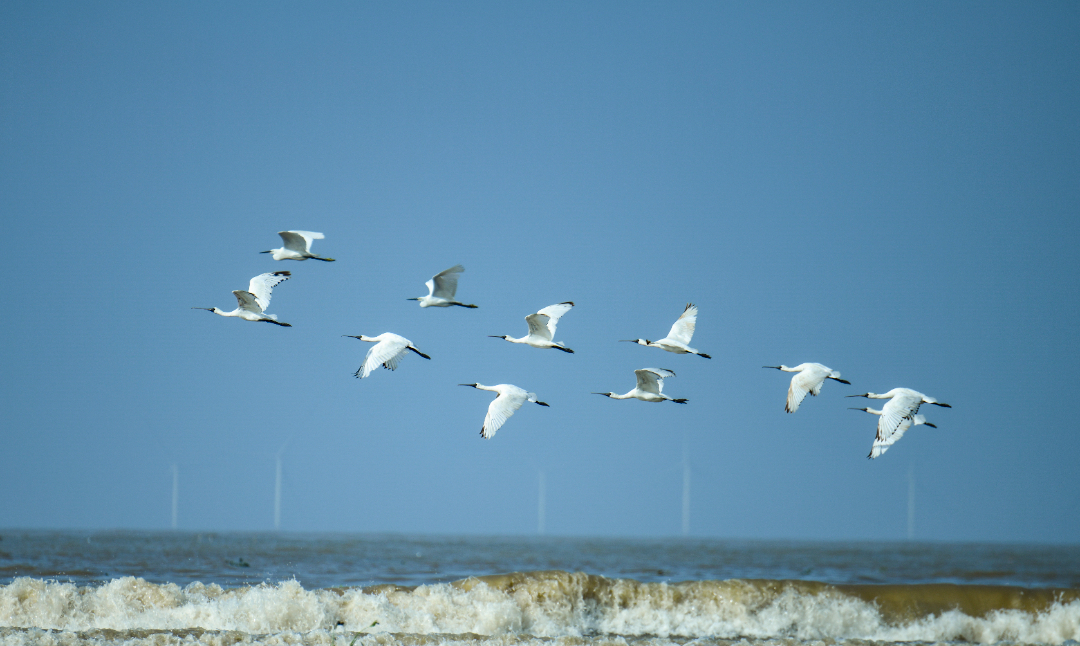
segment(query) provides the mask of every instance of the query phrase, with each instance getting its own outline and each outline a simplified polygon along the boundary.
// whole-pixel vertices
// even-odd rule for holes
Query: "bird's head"
[[[763,366],[762,368],[776,369],[779,370],[786,370],[787,368],[788,367],[782,364],[778,366]]]
[[[549,404],[546,403],[541,401],[537,401],[536,404],[546,407],[550,407]]]
[[[211,308],[195,307],[190,308],[192,309],[196,309],[210,311],[215,313],[217,312],[217,308],[215,307]]]
[[[644,339],[638,339],[624,340],[620,340],[620,342],[629,342],[636,343],[642,345],[647,345],[651,343],[651,341]]]
[[[590,394],[596,394],[610,397],[615,393],[609,392],[603,393],[595,392],[594,392]]]
[[[862,394],[855,395],[851,395],[845,396],[849,398],[854,397],[859,397],[870,398],[875,394],[873,393],[868,393],[870,392]]]
[[[262,254],[273,253],[273,250],[268,250],[264,251],[258,252]]]
[[[498,338],[506,340],[510,339],[509,335],[487,335],[491,338]]]
[[[342,337],[353,338],[361,340],[363,340],[363,335],[342,335]]]
[[[414,301],[419,301],[420,299],[419,297],[415,297],[413,298],[408,298],[405,300]]]
[[[457,384],[460,386],[464,386],[477,388],[479,384],[477,383],[472,383],[470,384]]]

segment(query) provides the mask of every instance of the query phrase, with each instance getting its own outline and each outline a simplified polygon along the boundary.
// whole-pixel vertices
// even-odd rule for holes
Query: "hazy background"
[[[684,446],[692,463],[691,535],[748,538],[893,539],[906,537],[909,476],[914,477],[918,539],[1075,542],[1080,534],[1080,479],[1075,366],[1080,354],[1080,5],[1071,2],[779,3],[488,2],[276,3],[10,2],[0,4],[0,207],[5,233],[0,354],[0,527],[155,529],[171,526],[172,464],[178,468],[180,530],[271,530],[276,454],[285,447],[281,530],[523,534],[537,531],[538,472],[546,473],[546,530],[551,534],[657,536],[680,533]],[[842,395],[911,386],[954,406],[922,410],[940,429],[916,427],[879,460],[866,460],[877,420]],[[232,294],[258,273],[291,269],[269,308],[293,329],[225,319],[189,307],[236,307]],[[552,405],[523,407],[490,442],[478,435],[491,396],[456,383],[517,383]],[[577,302],[556,334],[576,355],[513,345],[485,335],[526,333],[525,315],[564,299]],[[830,382],[793,416],[782,411],[789,375],[760,366],[818,361],[842,372],[852,386]],[[408,336],[432,361],[409,355],[397,371],[352,378],[370,345],[340,336],[387,332]],[[608,400],[589,392],[631,390],[635,368],[672,368],[665,392],[691,400],[687,406]],[[694,344],[712,361],[615,341],[663,337],[688,301],[701,307]],[[466,265],[457,296],[480,309],[418,309],[429,276],[457,263]],[[339,261],[275,262],[258,251],[279,247],[282,228],[323,231],[313,250]]]

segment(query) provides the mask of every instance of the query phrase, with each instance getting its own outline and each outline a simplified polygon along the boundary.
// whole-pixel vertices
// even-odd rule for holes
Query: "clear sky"
[[[546,530],[555,535],[677,536],[681,528],[684,445],[692,463],[691,535],[717,538],[904,539],[910,476],[915,482],[915,536],[920,539],[1075,542],[1080,535],[1080,447],[1075,374],[1080,348],[1080,5],[1072,2],[701,2],[64,3],[11,0],[0,4],[0,209],[5,233],[0,386],[0,527],[166,529],[171,523],[172,464],[179,468],[179,528],[191,530],[272,529],[276,454],[284,456],[282,530],[522,534],[537,531],[538,473],[546,475]],[[911,387],[953,405],[922,410],[939,428],[916,427],[879,460],[866,460],[877,420],[842,395]],[[258,273],[291,270],[268,308],[293,328],[222,318],[190,307],[236,307],[232,294]],[[456,386],[466,382],[517,384],[552,405],[523,407],[489,442],[478,435],[491,394]],[[408,337],[433,359],[408,356],[397,371],[352,378],[370,345],[340,336],[388,332]],[[512,345],[486,335],[524,335],[526,314],[567,299],[576,303],[556,334],[575,354]],[[782,410],[789,376],[760,366],[824,362],[853,384],[829,383],[792,416]],[[670,354],[616,340],[662,337],[688,301],[701,307],[693,345],[714,358]],[[643,366],[675,370],[664,390],[689,405],[608,400],[591,391],[629,391]],[[466,266],[457,295],[479,310],[418,308],[427,278],[459,262]],[[277,262],[257,252],[279,246],[284,228],[325,232],[313,249],[338,261]]]

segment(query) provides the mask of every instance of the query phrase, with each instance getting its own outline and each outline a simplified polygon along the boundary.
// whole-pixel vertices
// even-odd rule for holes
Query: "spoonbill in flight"
[[[310,258],[323,261],[335,261],[335,259],[322,257],[310,252],[312,241],[318,239],[324,239],[324,233],[304,231],[281,231],[277,234],[283,239],[284,247],[261,252],[272,254],[272,258],[277,261],[284,260],[298,260],[302,261]]]
[[[851,395],[847,397],[862,397],[874,399],[889,399],[880,413],[875,444],[876,449],[879,443],[886,447],[897,441],[910,426],[918,423],[916,419],[920,406],[925,403],[950,408],[949,404],[939,402],[935,399],[908,388],[895,388],[883,394],[867,393],[859,395]],[[876,457],[872,448],[870,458]],[[884,448],[876,454],[884,453]]]
[[[694,354],[711,360],[710,355],[701,352],[688,346],[695,331],[698,309],[696,305],[688,303],[683,312],[671,328],[666,338],[654,342],[645,339],[627,340],[620,340],[624,342],[633,342],[644,346],[661,348],[666,351],[681,354]]]
[[[925,416],[917,414],[912,417],[902,419],[900,424],[892,434],[886,437],[882,437],[880,427],[871,450],[868,456],[869,460],[875,458],[887,451],[890,446],[900,439],[909,428],[916,425],[925,425],[934,428],[938,428],[933,423],[927,422]],[[860,410],[877,415],[881,415],[883,411],[867,407],[865,408],[851,408],[854,410]]]
[[[512,343],[525,344],[538,348],[552,348],[573,354],[573,349],[566,348],[561,342],[552,342],[559,319],[574,306],[574,302],[564,302],[546,307],[525,317],[529,327],[529,334],[520,338],[513,338],[507,335],[488,335],[494,338],[501,338]]]
[[[487,386],[477,383],[458,385],[467,386],[482,390],[497,392],[498,396],[490,403],[480,434],[486,439],[490,439],[505,422],[527,401],[543,406],[548,407],[547,403],[539,401],[535,393],[528,392],[521,388],[510,384],[502,384],[491,386]]]
[[[380,365],[391,371],[395,370],[407,349],[426,359],[431,357],[423,353],[414,346],[411,341],[399,335],[387,332],[374,337],[349,335],[343,336],[377,344],[368,350],[363,364],[353,375],[358,378],[365,378]]]
[[[790,384],[785,408],[786,412],[794,414],[807,394],[814,396],[819,395],[824,379],[832,379],[841,383],[851,385],[848,381],[841,379],[840,373],[818,363],[803,363],[793,367],[788,367],[784,365],[776,366],[763,366],[763,368],[770,368],[788,372],[795,372]]]
[[[634,389],[623,395],[618,395],[612,392],[602,393],[592,393],[606,396],[613,399],[626,399],[633,398],[648,402],[661,402],[666,400],[681,404],[687,403],[688,399],[676,399],[662,394],[664,377],[674,377],[675,373],[669,370],[653,368],[635,370],[637,383]]]
[[[466,304],[453,300],[456,292],[459,275],[466,269],[459,264],[437,274],[425,283],[429,291],[428,295],[409,299],[419,301],[420,308],[459,306],[467,308],[478,308],[476,304]]]
[[[280,326],[291,327],[288,323],[278,322],[276,315],[264,313],[270,302],[273,287],[286,280],[292,275],[288,270],[269,273],[264,273],[252,278],[247,291],[241,290],[232,290],[238,302],[237,309],[227,312],[215,307],[211,308],[194,307],[191,309],[203,309],[225,317],[237,317],[247,321],[269,322]]]

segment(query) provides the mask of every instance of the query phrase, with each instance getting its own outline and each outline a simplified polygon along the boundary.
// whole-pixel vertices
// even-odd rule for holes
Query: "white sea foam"
[[[620,642],[619,636],[659,643],[671,638],[702,639],[709,643],[747,638],[757,643],[775,640],[807,643],[822,640],[1011,642],[1059,644],[1080,638],[1080,601],[1054,602],[1038,612],[1000,608],[975,617],[953,610],[901,620],[887,620],[878,606],[825,585],[751,581],[707,581],[673,584],[636,582],[560,572],[471,579],[455,583],[396,588],[306,590],[295,581],[226,590],[216,585],[158,585],[127,576],[93,588],[24,577],[0,588],[0,625],[11,627],[0,633],[0,644],[36,642],[63,644],[62,635],[86,637],[94,631],[119,631],[120,643],[253,643],[304,643],[349,644],[333,629],[341,621],[346,633],[371,633],[356,644],[427,643],[461,640],[471,643],[514,644],[545,637],[569,644]]]

